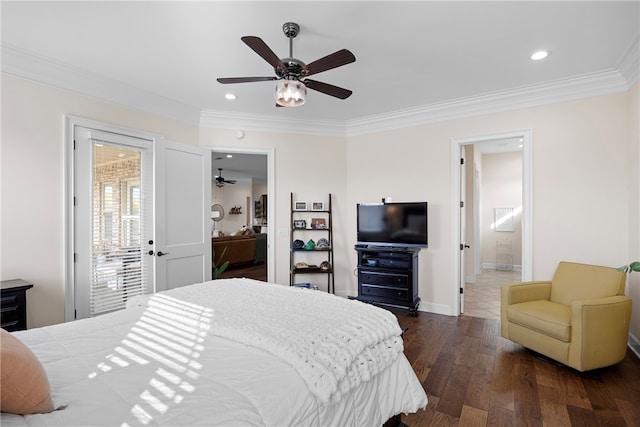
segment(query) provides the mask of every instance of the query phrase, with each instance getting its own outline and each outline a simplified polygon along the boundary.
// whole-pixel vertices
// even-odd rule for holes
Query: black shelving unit
[[[332,217],[332,194],[328,193],[328,203],[322,202],[322,208],[314,207],[315,202],[306,202],[306,207],[302,207],[300,202],[294,199],[294,193],[291,193],[290,244],[290,286],[308,282],[299,282],[295,277],[301,275],[326,275],[327,285],[327,292],[335,293]],[[301,240],[306,243],[311,239],[316,243],[322,238],[327,238],[330,247],[309,249],[299,248],[293,248],[294,240]],[[324,221],[324,226],[313,227],[310,218],[317,218]],[[310,267],[304,268],[297,268],[296,263],[304,262]],[[328,268],[321,268],[322,261],[326,261],[330,264]]]
[[[409,315],[416,316],[420,300],[418,293],[418,253],[420,249],[401,247],[378,247],[363,245],[356,245],[355,249],[358,255],[357,267],[358,273],[358,295],[356,299],[378,305],[409,309]]]

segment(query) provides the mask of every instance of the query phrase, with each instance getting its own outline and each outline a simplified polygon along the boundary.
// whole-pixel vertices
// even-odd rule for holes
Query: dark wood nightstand
[[[32,288],[33,284],[20,279],[0,281],[1,294],[0,297],[0,326],[7,331],[14,331],[27,329],[26,306],[26,290]]]

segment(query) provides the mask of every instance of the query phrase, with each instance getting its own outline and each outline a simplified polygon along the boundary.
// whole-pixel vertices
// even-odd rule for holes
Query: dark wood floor
[[[411,427],[444,426],[640,426],[640,360],[629,349],[625,359],[615,366],[583,373],[538,357],[533,353],[501,337],[499,321],[466,316],[454,317],[421,312],[415,317],[411,317],[400,309],[396,313],[402,326],[409,327],[404,335],[405,351],[428,396],[429,402],[426,410],[400,418]]]
[[[233,278],[240,277],[249,278],[257,280],[266,281],[267,279],[267,264],[264,262],[260,263],[254,264],[245,264],[231,267],[226,270],[221,274],[220,278]]]

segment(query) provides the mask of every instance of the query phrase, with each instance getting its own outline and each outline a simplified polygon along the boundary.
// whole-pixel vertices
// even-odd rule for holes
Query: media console
[[[417,315],[417,311],[420,301],[418,294],[418,255],[420,248],[385,246],[355,245],[358,256],[357,264],[358,276],[358,300],[378,305],[404,308],[408,309],[411,316]]]

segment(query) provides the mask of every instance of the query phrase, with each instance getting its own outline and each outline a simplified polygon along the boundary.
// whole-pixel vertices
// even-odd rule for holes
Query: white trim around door
[[[451,249],[451,280],[450,285],[451,305],[451,315],[460,315],[461,311],[460,302],[460,258],[459,254],[461,241],[460,224],[461,219],[460,210],[461,197],[460,192],[460,153],[462,146],[498,140],[516,138],[522,138],[523,143],[522,158],[523,165],[522,200],[523,207],[522,214],[522,280],[532,280],[533,259],[532,254],[533,249],[532,206],[533,201],[532,192],[533,188],[532,165],[532,128],[514,131],[476,136],[455,138],[451,140],[450,166],[451,176]]]

